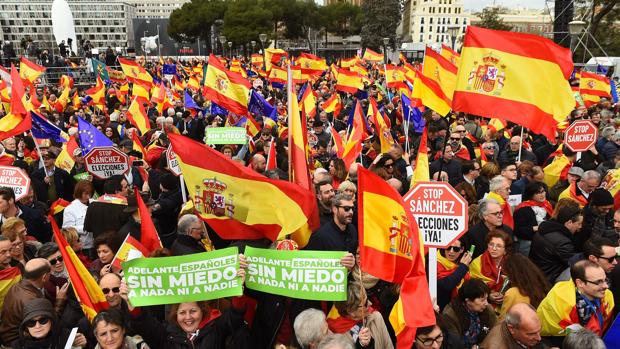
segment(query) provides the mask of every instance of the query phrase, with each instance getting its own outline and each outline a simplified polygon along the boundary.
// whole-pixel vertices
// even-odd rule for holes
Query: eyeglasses
[[[483,149],[489,150],[493,150],[496,149],[492,146],[486,146],[488,147],[483,147]]]
[[[443,342],[443,334],[439,334],[437,337],[433,338],[425,338],[423,339],[419,337],[416,337],[416,340],[420,342],[425,346],[431,346],[435,343],[440,344]]]
[[[337,205],[337,207],[342,208],[345,212],[349,212],[353,210],[354,208],[354,206],[343,206]]]
[[[49,260],[50,264],[53,266],[60,262],[63,262],[63,260],[62,256],[59,256],[53,259]]]
[[[451,136],[450,140],[455,141],[459,141],[462,139],[457,137],[458,138],[452,138]]]
[[[120,288],[118,287],[114,287],[112,288],[102,288],[102,291],[104,295],[106,295],[111,292],[115,293],[119,293],[120,292]]]
[[[30,320],[26,322],[25,321],[25,326],[29,328],[31,328],[35,327],[38,322],[41,325],[45,325],[51,320],[47,317],[42,317],[44,318]]]
[[[598,280],[596,281],[591,281],[586,279],[582,280],[587,283],[590,283],[596,285],[596,286],[609,285],[609,283],[607,279]]]
[[[457,253],[462,251],[463,249],[463,247],[454,246],[450,246],[445,249],[447,251],[449,251]]]
[[[455,132],[460,133],[464,133],[467,131],[465,130],[457,130]]]
[[[487,245],[489,249],[496,249],[498,250],[503,249],[506,247],[503,245],[490,243]]]
[[[383,165],[385,166],[383,167],[390,168],[394,166],[394,165],[393,163],[389,163],[388,165],[387,163]]]
[[[503,211],[499,211],[497,212],[492,212],[488,213],[488,215],[492,215],[497,216],[495,217],[503,216],[504,212],[503,214]]]
[[[612,262],[616,261],[616,256],[607,257],[603,256],[596,256],[596,258],[603,259],[607,261],[609,263],[614,263]]]

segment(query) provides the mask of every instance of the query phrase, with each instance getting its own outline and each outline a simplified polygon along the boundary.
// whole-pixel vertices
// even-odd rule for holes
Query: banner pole
[[[436,300],[437,296],[437,248],[431,247],[429,250],[428,268],[429,270],[429,288],[431,299]]]
[[[523,142],[523,138],[524,128],[525,127],[521,126],[520,138],[519,149],[518,153],[517,162],[519,162],[521,161],[521,157]]]

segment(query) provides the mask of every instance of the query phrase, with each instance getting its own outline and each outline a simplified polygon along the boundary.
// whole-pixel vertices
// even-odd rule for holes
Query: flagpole
[[[520,139],[519,145],[519,149],[518,153],[517,162],[519,162],[521,161],[521,157],[523,142],[523,138],[524,128],[525,127],[521,126]]]
[[[32,137],[34,141],[37,152],[39,154],[39,158],[40,166],[44,168],[45,168],[44,162],[42,158],[42,156],[37,140],[37,138],[32,135]]]
[[[293,114],[291,116],[292,108],[293,87],[292,84],[292,74],[290,65],[290,61],[287,65],[287,107],[288,121],[287,119],[288,131],[289,131],[287,136],[288,138],[288,173],[289,181],[293,182],[294,178],[292,160],[292,147],[294,147],[291,127]],[[302,129],[303,131],[303,124]]]

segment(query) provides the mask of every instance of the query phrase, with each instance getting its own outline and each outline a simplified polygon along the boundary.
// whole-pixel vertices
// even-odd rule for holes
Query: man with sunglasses
[[[103,275],[99,281],[99,285],[111,309],[112,308],[120,308],[122,300],[120,293],[121,278],[118,274],[112,273],[108,273]]]

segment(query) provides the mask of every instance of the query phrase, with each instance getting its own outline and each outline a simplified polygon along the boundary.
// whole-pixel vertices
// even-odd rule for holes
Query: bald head
[[[517,341],[529,347],[534,346],[539,343],[541,339],[540,335],[541,327],[541,322],[534,308],[530,304],[524,303],[517,303],[508,310],[505,320],[507,327],[513,338]]]
[[[391,178],[387,180],[387,183],[392,187],[398,192],[400,193],[402,189],[402,183],[399,179],[393,178]]]
[[[28,280],[35,281],[42,280],[45,274],[48,274],[51,270],[51,264],[47,259],[43,258],[36,258],[29,260],[26,264],[24,268],[24,272],[23,277]]]
[[[252,158],[251,165],[252,163],[252,167],[256,172],[260,173],[264,173],[264,172],[266,168],[266,160],[264,156],[260,154],[255,154]]]
[[[349,176],[350,178],[355,180],[357,179],[358,167],[359,165],[360,167],[360,163],[352,163],[349,169]]]

